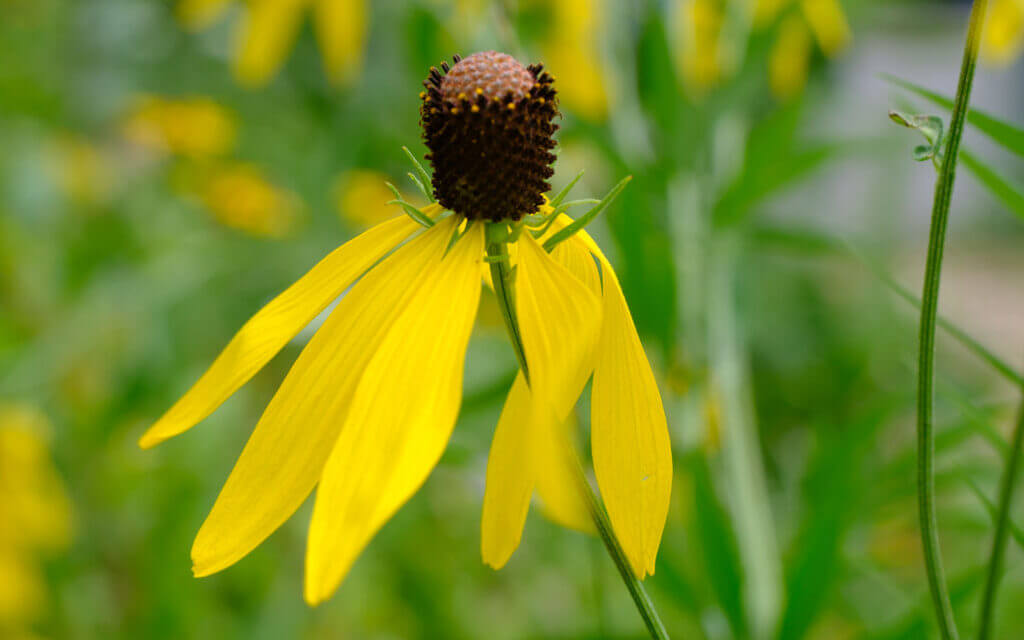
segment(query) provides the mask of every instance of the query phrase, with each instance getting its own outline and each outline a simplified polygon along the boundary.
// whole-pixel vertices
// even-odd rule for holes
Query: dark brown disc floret
[[[554,134],[558,127],[553,121],[558,112],[552,76],[539,65],[525,67],[509,55],[487,50],[464,58],[454,55],[454,66],[442,62],[440,70],[432,66],[422,94],[421,123],[433,170],[433,191],[438,202],[444,207],[473,220],[514,221],[537,211],[550,187],[547,180],[552,174]]]

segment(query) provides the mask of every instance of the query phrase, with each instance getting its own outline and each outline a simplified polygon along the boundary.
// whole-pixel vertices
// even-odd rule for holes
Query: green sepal
[[[550,237],[543,245],[546,251],[551,252],[558,244],[571,237],[584,228],[588,224],[611,203],[632,179],[632,176],[627,176],[618,183],[598,204],[585,214],[572,223]]]
[[[585,171],[581,170],[564,188],[549,201],[550,206],[557,207],[581,178],[583,177]]]
[[[388,182],[386,184],[397,197],[386,204],[396,204],[402,207],[406,214],[415,221],[425,227],[429,228],[434,225],[434,221],[429,218],[418,209],[404,200],[399,191],[392,183]]]
[[[432,185],[432,181],[431,176],[406,146],[401,147],[414,166],[420,179],[420,185],[421,189],[430,202],[435,202],[432,192],[431,194],[427,189],[427,185]]]

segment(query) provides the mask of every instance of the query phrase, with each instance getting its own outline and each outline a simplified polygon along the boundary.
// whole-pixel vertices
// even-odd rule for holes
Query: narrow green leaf
[[[418,177],[411,172],[408,172],[407,175],[414,183],[418,187],[421,192],[429,201],[433,202],[432,194],[430,194],[425,186]]]
[[[960,158],[962,162],[982,184],[990,190],[994,196],[1004,203],[1011,212],[1024,221],[1024,196],[1020,187],[1012,184],[967,150],[962,150]]]
[[[969,487],[982,504],[994,523],[998,520],[998,511],[995,504],[981,489],[972,479],[968,478],[965,480]],[[1012,520],[1008,522],[1008,530],[1017,544],[1024,550],[1024,531],[1015,523]]]

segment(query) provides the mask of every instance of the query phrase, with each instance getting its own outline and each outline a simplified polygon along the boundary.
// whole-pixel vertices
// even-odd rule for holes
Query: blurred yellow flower
[[[282,237],[290,230],[297,217],[299,206],[295,195],[272,184],[256,166],[239,163],[216,168],[206,177],[200,187],[200,196],[203,202],[218,221],[227,226],[259,236]]]
[[[222,155],[230,151],[235,144],[236,130],[235,118],[228,110],[207,97],[168,98],[153,96],[139,97],[122,124],[123,135],[130,141],[138,145],[163,152],[195,157]]]
[[[757,0],[754,6],[754,21],[756,26],[765,27],[772,23],[784,12],[769,59],[769,81],[774,94],[780,99],[789,99],[800,93],[806,84],[812,51],[812,38],[827,57],[835,57],[847,47],[852,39],[852,34],[845,14],[839,0]],[[797,5],[797,10],[788,11],[791,5]]]
[[[58,552],[69,546],[72,531],[70,503],[61,480],[51,460],[46,438],[50,429],[49,421],[38,411],[26,405],[0,405],[0,537],[0,631],[13,631],[20,625],[29,623],[41,614],[45,603],[45,580],[36,555],[41,552]]]
[[[545,65],[558,80],[560,97],[567,109],[589,120],[601,120],[606,116],[608,108],[606,88],[606,71],[600,64],[601,54],[596,44],[603,17],[599,0],[563,0],[550,4],[552,12],[552,28],[557,37],[549,38],[544,49]]]
[[[375,225],[392,217],[399,211],[396,206],[387,204],[395,196],[386,185],[390,177],[377,171],[357,169],[342,174],[335,180],[333,191],[338,211],[342,218],[354,226],[365,228]]]
[[[779,27],[778,35],[769,55],[769,78],[771,90],[778,99],[786,100],[794,97],[800,93],[806,84],[812,48],[811,36],[805,23],[798,16],[788,16]]]
[[[292,46],[307,12],[312,12],[314,26],[327,75],[332,81],[346,83],[356,75],[362,64],[369,24],[369,8],[366,0],[250,0],[242,7],[243,15],[237,27],[234,67],[235,75],[240,83],[252,87],[264,85],[277,73]],[[178,16],[187,27],[197,29],[206,27],[220,16],[234,0],[181,0],[178,5]]]
[[[688,88],[695,92],[700,93],[718,83],[722,77],[723,71],[720,59],[719,40],[724,19],[723,7],[717,0],[682,0],[677,6],[674,12],[679,35],[677,39],[682,45],[679,51],[678,64]]]
[[[73,201],[81,203],[94,203],[103,199],[109,192],[112,185],[112,172],[107,160],[99,149],[87,140],[71,136],[62,136],[55,141],[52,168],[53,173],[63,193]]]
[[[982,37],[981,56],[984,61],[991,64],[1005,66],[1013,62],[1019,57],[1024,46],[1024,0],[993,0],[990,5]]]

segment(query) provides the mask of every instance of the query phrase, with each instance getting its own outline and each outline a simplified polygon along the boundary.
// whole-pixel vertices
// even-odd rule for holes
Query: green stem
[[[637,579],[621,545],[614,532],[607,513],[597,497],[586,476],[578,457],[574,456],[576,460],[577,479],[598,533],[609,555],[613,561],[639,612],[651,637],[657,640],[668,640],[669,635],[641,581]]]
[[[490,262],[490,269],[493,286],[502,314],[517,360],[528,384],[530,378],[518,322],[515,312],[514,295],[513,290],[514,286],[513,277],[507,243],[503,241],[498,241],[488,237],[486,245],[486,252]],[[494,235],[491,231],[494,227],[488,227],[489,237]]]
[[[1016,478],[1018,471],[1021,449],[1024,442],[1024,402],[1020,409],[1006,468],[1004,470],[1001,483],[996,527],[981,608],[978,640],[987,640],[991,634],[992,618],[1005,549],[1010,520],[1009,515]]]
[[[568,447],[573,453],[579,488],[585,499],[597,530],[605,546],[626,586],[649,633],[656,640],[668,640],[669,636],[640,580],[635,576],[623,549],[614,532],[607,515],[586,477],[574,448]],[[529,378],[525,352],[515,310],[514,282],[507,244],[507,229],[505,225],[493,224],[488,226],[486,249],[494,288],[514,351],[529,385]]]
[[[941,636],[946,640],[955,640],[958,635],[942,564],[935,506],[933,410],[934,394],[934,360],[937,307],[945,238],[959,149],[969,104],[979,46],[979,39],[987,0],[975,0],[972,7],[963,59],[946,147],[935,190],[928,251],[923,289],[919,338],[919,364],[917,398],[918,500],[922,542],[928,580]]]

